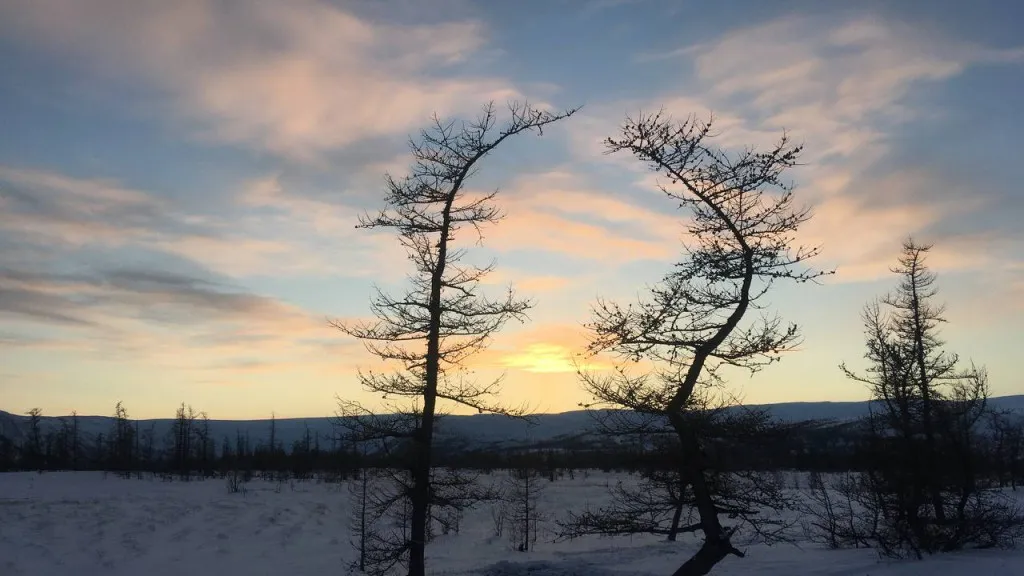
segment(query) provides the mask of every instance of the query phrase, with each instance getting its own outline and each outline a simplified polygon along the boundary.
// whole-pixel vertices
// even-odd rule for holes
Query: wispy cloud
[[[883,154],[885,137],[898,125],[912,120],[921,108],[907,104],[911,90],[920,83],[947,80],[973,65],[1022,61],[1024,50],[998,50],[930,36],[914,26],[867,17],[845,22],[808,17],[790,17],[734,31],[706,45],[691,47],[687,53],[693,56],[698,80],[707,90],[707,97],[741,106],[747,116],[759,122],[759,128],[792,130],[811,145],[809,151],[817,161],[836,156]]]
[[[436,111],[444,116],[491,98],[502,100],[518,94],[512,84],[497,76],[460,74],[458,66],[475,55],[487,40],[482,24],[470,20],[428,25],[397,25],[365,20],[331,3],[318,0],[300,0],[288,3],[256,1],[241,9],[209,0],[152,3],[102,0],[87,3],[58,0],[16,0],[0,6],[0,34],[18,36],[116,81],[140,81],[168,99],[177,117],[191,122],[197,135],[205,139],[238,144],[304,160],[314,160],[323,152],[375,136],[404,133]]]
[[[662,213],[631,201],[628,197],[611,193],[592,186],[584,175],[563,170],[522,176],[513,182],[501,193],[500,201],[508,216],[496,227],[485,232],[488,247],[501,251],[533,249],[601,262],[605,265],[622,263],[643,259],[669,259],[678,248],[683,229],[677,215]]]
[[[394,279],[397,265],[405,261],[399,245],[390,234],[355,229],[361,210],[346,203],[343,194],[327,200],[293,191],[276,176],[252,179],[241,187],[234,199],[234,211],[228,216],[207,218],[208,227],[217,233],[170,239],[160,244],[161,249],[192,259],[220,272],[234,276],[372,276]]]
[[[74,178],[53,172],[0,166],[0,242],[10,243],[19,249],[6,251],[1,261],[17,258],[30,261],[42,257],[53,260],[75,250],[132,248],[179,256],[220,274],[236,277],[298,275],[364,276],[394,270],[389,264],[402,258],[395,242],[381,235],[354,230],[360,211],[340,200],[330,201],[312,198],[289,190],[275,177],[258,178],[241,185],[225,213],[191,213],[163,198],[142,191],[129,189],[109,180]]]
[[[121,187],[112,182],[94,179],[77,179],[51,172],[0,166],[0,229],[10,234],[16,233],[29,240],[55,247],[72,247],[98,243],[117,245],[158,234],[171,225],[170,207],[156,197]]]
[[[229,227],[230,217],[185,213],[165,199],[106,180],[74,178],[51,172],[0,167],[0,243],[13,249],[0,252],[0,314],[7,329],[0,343],[4,348],[59,349],[97,359],[138,361],[145,359],[180,371],[209,364],[212,357],[231,362],[259,357],[265,367],[287,368],[307,357],[315,367],[340,362],[339,350],[355,351],[354,344],[329,351],[326,341],[344,340],[327,326],[326,315],[249,290],[240,278],[314,272],[323,275],[357,273],[358,259],[351,253],[339,259],[340,244],[360,245],[351,238],[355,221],[341,216],[297,239],[263,234],[255,214],[239,219],[246,225]],[[295,226],[309,225],[296,207]],[[380,258],[384,251],[378,250],[364,259]]]
[[[226,378],[251,374],[257,367],[262,372],[286,373],[301,364],[308,368],[349,365],[360,347],[329,328],[325,317],[277,299],[207,279],[164,270],[123,268],[72,274],[49,273],[0,269],[0,315],[9,325],[30,328],[31,332],[12,331],[2,339],[3,347],[31,347],[85,354],[93,361],[145,363],[184,374],[193,371],[217,373]],[[32,332],[58,328],[60,337],[36,337]]]
[[[691,59],[695,73],[688,83],[657,98],[620,104],[651,111],[661,108],[676,116],[715,114],[722,146],[768,146],[786,130],[806,146],[805,165],[794,174],[802,197],[815,206],[815,218],[804,228],[803,239],[825,245],[823,264],[839,266],[837,281],[856,281],[884,276],[902,238],[912,234],[925,237],[948,221],[985,207],[979,196],[964,195],[962,190],[953,190],[937,176],[920,169],[895,166],[888,160],[894,152],[890,141],[907,123],[940,113],[921,105],[913,91],[921,85],[949,80],[973,66],[1024,63],[1024,49],[995,49],[935,36],[908,25],[867,17],[848,19],[794,16],[734,30],[701,45],[686,45],[662,54],[642,53],[640,61],[663,67],[672,58]],[[964,252],[975,245],[947,233],[942,240],[959,245],[960,256],[945,259],[946,266],[969,266],[981,256]],[[637,178],[639,185],[650,189],[657,179],[648,174]]]
[[[0,311],[58,323],[100,328],[115,328],[105,320],[147,321],[165,324],[186,324],[223,321],[249,322],[254,326],[267,322],[279,327],[294,327],[302,324],[304,315],[270,298],[262,297],[209,280],[179,273],[153,269],[122,268],[75,273],[57,273],[11,269],[0,269],[0,285],[4,290],[0,303]]]

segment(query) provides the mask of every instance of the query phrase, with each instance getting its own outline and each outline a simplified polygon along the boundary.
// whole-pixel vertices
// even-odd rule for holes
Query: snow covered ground
[[[343,485],[315,482],[250,482],[245,494],[229,494],[224,480],[165,482],[158,479],[126,480],[97,473],[0,473],[0,576],[60,576],[64,575],[159,576],[343,574],[353,555],[347,531],[349,496]],[[539,542],[534,552],[512,552],[504,539],[494,538],[490,508],[486,505],[468,514],[458,535],[438,536],[428,548],[429,566],[434,574],[509,576],[618,576],[670,574],[698,544],[691,538],[672,544],[655,537],[581,539],[563,543]],[[748,546],[746,559],[728,558],[714,570],[715,575],[941,576],[1024,575],[1024,552],[986,551],[947,555],[922,561],[886,562],[868,550],[830,551],[810,545]],[[604,500],[606,483],[615,477],[594,472],[549,484],[543,497],[552,517]],[[552,540],[550,532],[541,535],[541,540]]]

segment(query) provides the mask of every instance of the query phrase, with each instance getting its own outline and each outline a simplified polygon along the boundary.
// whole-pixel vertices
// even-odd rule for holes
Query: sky
[[[19,413],[38,406],[47,414],[109,414],[120,399],[134,418],[169,417],[182,401],[221,419],[333,415],[336,396],[375,403],[356,381],[356,370],[377,365],[361,344],[330,327],[328,320],[368,318],[372,288],[399,289],[410,267],[395,237],[354,227],[360,213],[382,207],[385,173],[403,175],[409,164],[407,141],[436,113],[445,118],[473,118],[485,102],[519,99],[556,110],[583,104],[582,112],[537,136],[519,135],[487,159],[471,190],[497,190],[506,219],[486,231],[476,256],[495,259],[494,289],[509,283],[535,302],[528,323],[509,325],[471,366],[480,379],[504,375],[502,400],[547,412],[570,410],[586,399],[573,372],[573,358],[585,348],[590,308],[597,297],[628,303],[679,258],[685,216],[657,190],[657,178],[629,156],[604,154],[601,139],[614,134],[627,114],[663,109],[676,117],[714,113],[722,147],[770,146],[784,131],[806,146],[802,165],[791,173],[798,200],[814,209],[800,239],[822,245],[816,266],[837,272],[819,285],[782,286],[770,297],[773,310],[802,328],[801,348],[759,374],[729,373],[729,386],[749,403],[866,399],[864,386],[845,379],[837,365],[863,366],[862,307],[896,285],[890,268],[906,236],[936,245],[930,257],[949,322],[942,330],[949,350],[988,368],[993,395],[1024,393],[1019,353],[1024,341],[1024,197],[1019,180],[1024,82],[1024,3],[905,0],[900,2],[573,0],[493,2],[483,0],[277,1],[0,0],[0,409]],[[605,359],[592,359],[593,370],[608,369]]]

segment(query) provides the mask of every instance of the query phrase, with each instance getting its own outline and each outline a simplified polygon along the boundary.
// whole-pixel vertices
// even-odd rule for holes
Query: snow
[[[224,480],[166,481],[152,478],[127,480],[96,473],[0,473],[0,576],[60,576],[64,575],[157,576],[343,574],[353,557],[347,531],[349,494],[344,485],[313,481],[276,483],[253,480],[244,494],[229,494]],[[692,537],[673,544],[656,537],[588,538],[554,544],[550,524],[533,551],[522,553],[510,550],[506,540],[495,537],[488,504],[468,513],[459,534],[438,536],[428,547],[428,565],[433,574],[501,576],[629,576],[670,574],[699,544]],[[938,556],[921,561],[885,561],[870,550],[831,551],[806,543],[798,545],[745,546],[746,558],[727,558],[713,571],[713,575],[906,576],[935,576],[1024,575],[1024,551],[976,551]],[[601,504],[607,483],[616,481],[616,475],[593,472],[549,484],[542,496],[551,521],[566,510]]]

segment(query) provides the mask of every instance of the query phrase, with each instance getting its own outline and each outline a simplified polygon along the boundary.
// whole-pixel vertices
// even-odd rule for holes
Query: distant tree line
[[[363,468],[396,466],[402,463],[396,455],[367,452],[346,442],[342,433],[325,435],[310,430],[287,446],[278,439],[276,419],[269,419],[265,434],[257,438],[242,432],[213,438],[206,415],[184,404],[177,408],[172,426],[163,438],[158,438],[155,425],[131,420],[124,405],[118,402],[109,432],[90,435],[81,431],[78,414],[57,418],[58,425],[44,430],[41,410],[33,408],[19,433],[0,431],[0,471],[105,471],[127,477],[142,472],[171,475],[185,479],[220,476],[234,471],[302,480],[327,473],[347,478]],[[515,447],[468,448],[438,444],[436,466],[482,472],[529,469],[552,481],[586,470],[655,474],[675,467],[673,451],[655,436],[627,438],[573,438]],[[874,464],[866,422],[806,421],[774,426],[772,434],[749,439],[721,440],[713,450],[724,455],[723,469],[765,472],[793,470],[827,473],[871,470]],[[981,475],[1000,487],[1024,486],[1024,419],[1011,413],[993,412],[986,417],[987,431],[981,439],[976,464]]]
[[[143,427],[139,421],[130,419],[126,407],[118,401],[109,431],[89,435],[81,431],[78,414],[57,418],[57,425],[44,430],[41,409],[31,409],[23,426],[16,430],[0,431],[0,471],[106,471],[125,477],[145,472],[177,477],[185,480],[222,475],[232,470],[300,479],[310,477],[315,472],[346,474],[359,467],[361,457],[339,443],[337,436],[323,437],[309,430],[289,447],[277,440],[276,419],[269,420],[267,436],[256,439],[240,432],[219,438],[212,437],[208,416],[183,403],[176,410],[172,425],[163,438],[158,438],[155,423]]]

